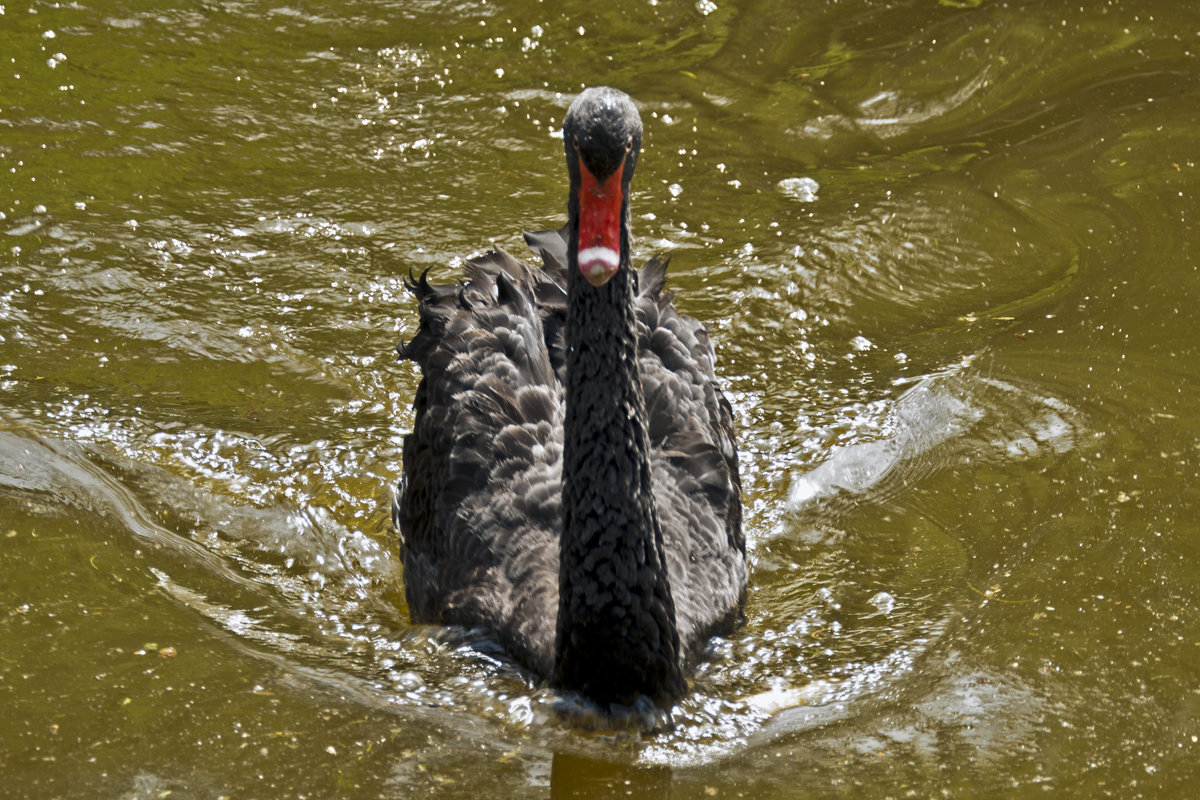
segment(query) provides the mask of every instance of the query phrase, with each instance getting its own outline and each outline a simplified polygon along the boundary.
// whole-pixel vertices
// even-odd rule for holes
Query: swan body
[[[395,507],[407,601],[412,621],[486,629],[521,664],[560,690],[578,692],[601,705],[628,704],[643,696],[668,704],[686,692],[686,672],[709,637],[731,628],[741,613],[746,577],[740,489],[731,408],[715,382],[713,349],[701,323],[677,312],[664,288],[666,261],[653,259],[638,273],[630,266],[629,186],[640,150],[642,125],[632,100],[618,90],[601,88],[584,91],[573,103],[564,122],[564,145],[571,182],[565,228],[525,235],[544,265],[533,269],[500,250],[469,260],[459,285],[431,285],[424,276],[409,283],[419,302],[420,330],[398,352],[421,367],[413,431],[404,440],[402,477]]]

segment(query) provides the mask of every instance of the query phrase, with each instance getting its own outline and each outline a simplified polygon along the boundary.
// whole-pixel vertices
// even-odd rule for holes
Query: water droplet
[[[896,602],[894,597],[888,593],[880,591],[869,600],[869,603],[880,611],[885,614],[890,614],[895,607]]]
[[[819,187],[818,182],[808,177],[801,177],[797,178],[787,178],[780,181],[777,185],[781,192],[791,198],[803,202],[812,202],[816,200]]]

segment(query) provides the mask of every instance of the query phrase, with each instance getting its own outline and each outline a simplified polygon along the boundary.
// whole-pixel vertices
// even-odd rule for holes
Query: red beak
[[[623,172],[624,162],[602,183],[598,182],[580,158],[579,163],[581,182],[578,198],[580,208],[578,267],[586,279],[594,286],[601,286],[615,274],[620,265],[620,222],[624,196],[621,178]]]

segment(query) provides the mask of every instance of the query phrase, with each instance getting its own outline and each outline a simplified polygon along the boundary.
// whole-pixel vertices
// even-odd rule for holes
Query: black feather
[[[623,230],[622,267],[608,283],[594,290],[581,278],[572,250],[579,214],[573,200],[567,227],[524,235],[543,260],[542,270],[532,269],[500,250],[467,261],[461,285],[430,285],[425,272],[405,283],[418,299],[419,330],[398,352],[424,372],[415,399],[416,423],[404,442],[403,470],[393,513],[401,535],[405,588],[413,621],[488,628],[515,659],[561,688],[577,690],[603,703],[627,702],[640,693],[668,703],[683,693],[685,671],[710,636],[731,626],[740,614],[746,577],[738,469],[731,411],[715,380],[712,350],[702,324],[675,311],[665,287],[667,260],[653,258],[637,276],[628,266],[627,226]],[[640,125],[629,99],[610,90],[590,90],[574,104],[563,129],[571,172],[572,136],[595,148],[615,142],[626,158],[625,190],[640,147]],[[616,157],[583,154],[585,160],[608,166]],[[592,130],[599,125],[627,125],[630,133]]]

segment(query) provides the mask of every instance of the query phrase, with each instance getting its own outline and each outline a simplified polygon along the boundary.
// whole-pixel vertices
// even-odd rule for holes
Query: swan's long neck
[[[566,336],[566,408],[563,472],[564,527],[560,546],[559,602],[553,683],[560,688],[579,691],[600,702],[627,703],[644,694],[659,702],[679,698],[685,687],[675,615],[664,555],[663,539],[653,500],[645,403],[638,369],[636,320],[634,308],[635,278],[630,266],[627,205],[621,232],[621,267],[608,283],[593,288],[577,270],[578,234],[577,210],[572,208]]]

